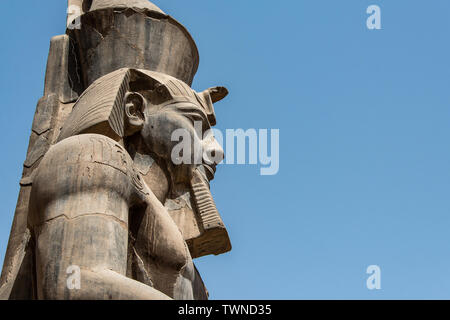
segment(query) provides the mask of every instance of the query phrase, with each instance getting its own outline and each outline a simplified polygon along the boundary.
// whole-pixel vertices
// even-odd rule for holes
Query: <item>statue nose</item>
[[[223,149],[218,142],[214,137],[211,137],[205,141],[204,152],[205,161],[210,164],[212,163],[212,164],[216,165],[223,161],[224,159],[224,151]]]

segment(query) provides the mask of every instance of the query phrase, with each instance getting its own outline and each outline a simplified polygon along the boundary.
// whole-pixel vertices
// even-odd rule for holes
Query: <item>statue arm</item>
[[[89,151],[94,149],[87,135],[67,139],[52,147],[42,161],[34,180],[30,203],[31,210],[28,221],[35,243],[36,290],[38,299],[142,299],[146,300],[170,298],[166,295],[147,285],[126,277],[128,246],[128,214],[133,188],[130,184],[130,178],[125,169],[119,167],[121,162],[94,160],[99,155],[117,154],[105,152],[105,144],[101,146],[102,152]]]

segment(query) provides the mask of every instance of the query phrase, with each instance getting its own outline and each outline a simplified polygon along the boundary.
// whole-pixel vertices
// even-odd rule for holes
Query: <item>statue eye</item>
[[[208,120],[196,113],[183,113],[183,117],[184,116],[191,121],[192,125],[195,126],[196,124],[196,123],[200,122],[202,126],[202,133],[207,131],[207,130],[211,128],[210,124],[209,124]]]

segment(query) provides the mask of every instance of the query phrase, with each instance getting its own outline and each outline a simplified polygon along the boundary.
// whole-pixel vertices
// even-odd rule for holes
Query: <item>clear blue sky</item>
[[[218,128],[280,128],[280,173],[274,176],[260,176],[258,166],[220,165],[213,188],[217,204],[228,227],[234,248],[229,254],[202,258],[197,263],[213,299],[333,299],[450,298],[450,89],[450,26],[449,21],[450,1],[376,0],[209,1],[205,0],[162,0],[154,2],[186,26],[198,44],[201,60],[193,88],[201,90],[214,85],[227,85],[231,95],[217,106]],[[0,263],[4,255],[18,193],[20,177],[36,103],[42,95],[45,68],[50,38],[65,31],[65,0],[25,1],[4,1],[0,30],[1,47],[0,54],[2,113],[1,119],[3,155],[1,161]],[[367,265],[380,265],[382,273],[382,291],[369,291],[365,286]],[[366,27],[366,8],[372,4],[380,5],[382,12],[382,30],[369,31]]]

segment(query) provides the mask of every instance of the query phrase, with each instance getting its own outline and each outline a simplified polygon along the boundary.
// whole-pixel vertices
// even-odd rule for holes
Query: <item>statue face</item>
[[[211,181],[214,177],[216,165],[222,161],[224,156],[224,151],[212,134],[211,127],[206,114],[200,106],[190,103],[173,103],[162,106],[150,106],[145,108],[144,112],[144,123],[141,131],[141,135],[147,146],[161,158],[167,161],[169,170],[171,174],[174,183],[188,183],[192,176],[193,171],[197,169],[201,170],[206,178]],[[174,153],[183,159],[181,164],[179,158],[175,162]],[[179,151],[181,143],[188,148],[183,148]]]

